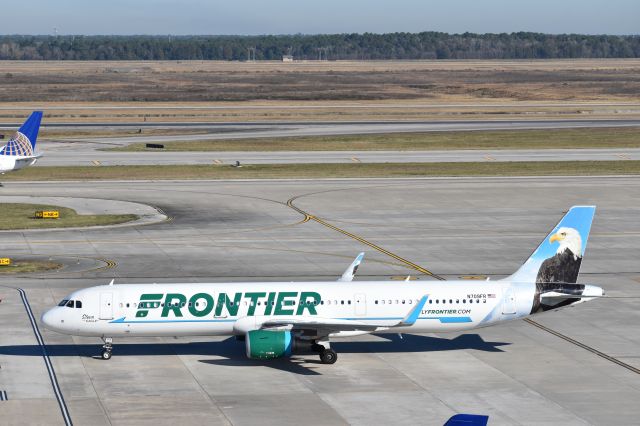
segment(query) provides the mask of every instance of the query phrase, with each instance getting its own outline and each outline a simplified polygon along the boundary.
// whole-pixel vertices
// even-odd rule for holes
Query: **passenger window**
[[[480,303],[480,300],[478,299],[477,298],[476,303]]]
[[[348,304],[350,305],[351,304],[351,300],[348,300]]]
[[[80,300],[76,300],[75,305],[76,308],[82,308],[82,302]]]
[[[464,305],[466,303],[466,299],[463,299],[462,302]]]
[[[376,301],[373,303],[378,304],[378,300],[374,300]]]
[[[402,304],[405,304],[405,300],[402,300]]]
[[[459,304],[460,303],[459,299],[456,299],[456,304]]]
[[[428,304],[432,304],[433,302],[433,301],[431,298],[428,302],[430,303]]]
[[[486,303],[486,299],[483,299],[483,303]]]
[[[324,300],[323,300],[319,303],[322,305],[324,305]]]
[[[451,300],[450,298],[449,303],[452,304],[453,302],[452,298]]]
[[[439,304],[439,299],[436,299],[436,304]]]
[[[69,300],[68,299],[64,299],[57,305],[60,306],[65,306]]]
[[[127,303],[126,306],[128,309],[130,307],[130,303]]]

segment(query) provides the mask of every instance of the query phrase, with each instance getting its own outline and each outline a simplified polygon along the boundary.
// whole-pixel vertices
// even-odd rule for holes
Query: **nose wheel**
[[[112,355],[113,345],[112,346],[113,339],[111,338],[103,337],[104,345],[102,346],[103,350],[101,354],[101,358],[104,360],[108,360],[111,359]]]

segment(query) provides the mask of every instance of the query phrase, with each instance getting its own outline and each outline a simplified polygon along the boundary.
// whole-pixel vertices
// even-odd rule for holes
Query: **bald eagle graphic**
[[[539,269],[536,280],[537,283],[576,283],[582,258],[582,241],[579,233],[575,228],[560,227],[557,232],[550,237],[549,242],[552,243],[557,242],[559,246],[554,256],[547,259],[542,263]]]
[[[550,237],[549,242],[552,243],[558,242],[559,246],[555,255],[543,261],[538,271],[536,279],[536,290],[531,313],[539,312],[548,310],[571,304],[580,299],[572,298],[563,299],[551,304],[542,303],[541,297],[546,293],[551,292],[557,292],[564,293],[575,292],[577,296],[584,290],[584,286],[576,285],[578,275],[582,258],[582,240],[578,231],[574,228],[562,227]]]

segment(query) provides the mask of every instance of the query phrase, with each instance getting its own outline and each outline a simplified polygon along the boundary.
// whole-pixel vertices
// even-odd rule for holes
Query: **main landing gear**
[[[113,338],[107,337],[103,337],[104,345],[102,346],[103,350],[101,354],[102,359],[107,360],[111,359],[112,355],[113,345],[112,347]]]
[[[334,364],[337,360],[337,354],[334,350],[329,347],[329,343],[330,342],[326,341],[315,343],[312,347],[314,351],[318,352],[320,359],[323,364]]]

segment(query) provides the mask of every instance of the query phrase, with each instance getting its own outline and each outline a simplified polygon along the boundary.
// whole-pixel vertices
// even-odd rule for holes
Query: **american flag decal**
[[[490,298],[494,298],[497,296],[494,294],[487,294],[487,297]]]

